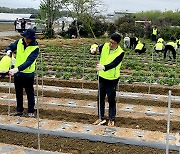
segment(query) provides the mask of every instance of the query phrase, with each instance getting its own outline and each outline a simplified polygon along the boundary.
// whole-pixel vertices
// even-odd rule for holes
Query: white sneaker
[[[104,125],[106,122],[105,118],[104,120],[98,119],[92,124],[97,125]]]
[[[34,118],[35,117],[34,113],[28,113],[28,115],[30,118]]]

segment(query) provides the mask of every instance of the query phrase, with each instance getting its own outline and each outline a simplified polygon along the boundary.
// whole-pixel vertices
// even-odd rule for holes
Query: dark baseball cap
[[[21,33],[22,36],[26,38],[28,38],[32,40],[35,40],[36,39],[35,35],[35,31],[32,29],[28,29],[23,33]]]

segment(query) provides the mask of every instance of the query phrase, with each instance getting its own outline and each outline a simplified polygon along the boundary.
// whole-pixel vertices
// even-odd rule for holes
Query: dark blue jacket
[[[39,50],[39,48],[36,48],[28,57],[27,59],[23,64],[18,67],[18,69],[19,71],[23,71],[24,70],[28,67],[35,61],[38,56]],[[6,49],[6,51],[10,50],[14,52],[17,50],[17,45],[19,40],[16,40],[16,41],[10,44]],[[34,76],[34,72],[32,73],[27,73],[19,72],[15,74],[17,76],[21,76],[30,77]],[[38,45],[37,41],[35,40],[28,45],[30,46],[34,46]],[[23,38],[23,42],[22,44],[24,45],[24,49],[28,48],[27,47],[26,43],[25,42]]]

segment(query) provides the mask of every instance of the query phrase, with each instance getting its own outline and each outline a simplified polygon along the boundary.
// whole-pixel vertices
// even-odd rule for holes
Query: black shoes
[[[13,112],[15,113],[11,113],[10,116],[19,116],[23,115],[23,112]]]

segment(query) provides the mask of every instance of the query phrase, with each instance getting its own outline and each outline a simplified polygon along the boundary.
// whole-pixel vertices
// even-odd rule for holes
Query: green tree
[[[101,1],[99,0],[62,0],[61,2],[64,7],[68,10],[71,16],[75,20],[75,24],[77,37],[80,37],[80,31],[85,24],[86,26],[86,27],[92,30],[92,19],[93,17],[98,11],[99,6],[102,5]],[[80,23],[82,24],[79,24]]]
[[[54,37],[54,31],[52,26],[55,19],[58,13],[61,8],[61,1],[59,0],[42,0],[40,6],[40,11],[43,18],[44,19],[46,20],[46,29],[45,33],[47,38],[50,38]]]

